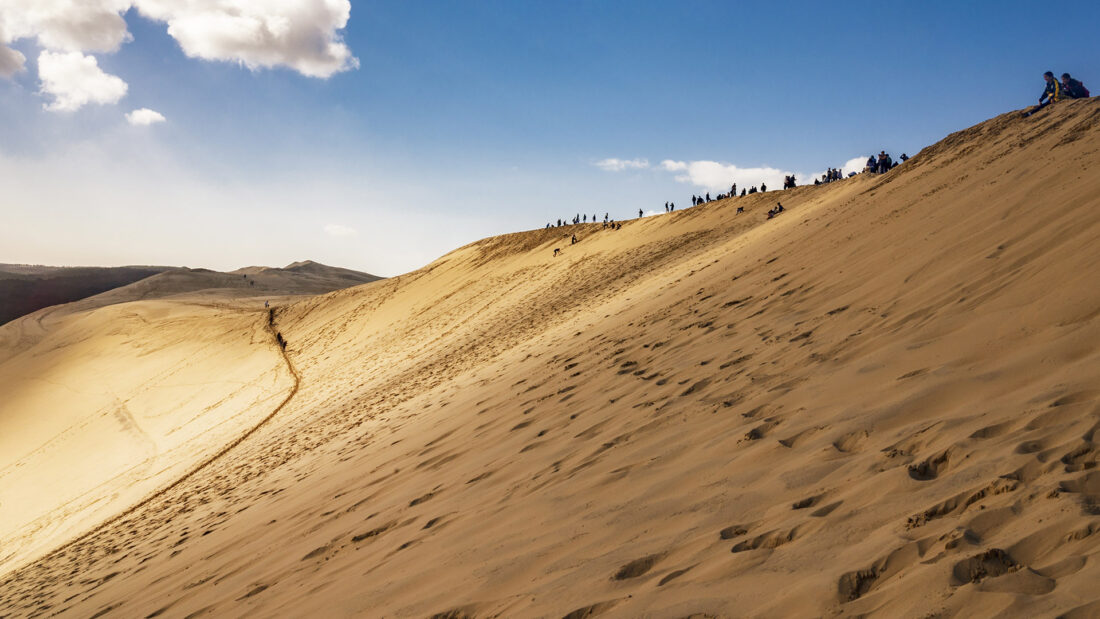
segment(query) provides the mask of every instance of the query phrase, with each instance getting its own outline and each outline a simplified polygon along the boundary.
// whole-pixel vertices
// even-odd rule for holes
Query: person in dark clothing
[[[640,219],[643,215],[643,210],[641,209],[640,208],[638,212],[638,216]]]
[[[909,158],[906,153],[902,153],[902,154],[899,158],[902,163],[903,163],[909,159]]]
[[[1027,117],[1048,105],[1059,101],[1064,98],[1064,92],[1061,83],[1054,78],[1053,72],[1049,71],[1044,73],[1044,80],[1047,82],[1045,88],[1039,99],[1039,105],[1024,113],[1024,117]]]
[[[762,183],[760,191],[762,192],[766,192],[767,191],[766,186],[766,184]]]
[[[1081,98],[1087,98],[1091,95],[1080,81],[1073,78],[1067,73],[1063,73],[1061,77],[1061,84],[1064,93],[1067,97],[1076,99]]]
[[[571,236],[571,244],[576,244],[577,242],[577,238],[575,234]]]

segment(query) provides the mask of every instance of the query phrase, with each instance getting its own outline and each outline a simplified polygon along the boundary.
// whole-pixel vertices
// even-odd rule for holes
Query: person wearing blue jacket
[[[1062,85],[1054,76],[1053,71],[1048,71],[1044,73],[1044,78],[1046,82],[1045,88],[1039,99],[1039,105],[1023,114],[1025,117],[1029,116],[1047,105],[1057,102],[1065,98],[1065,94]]]

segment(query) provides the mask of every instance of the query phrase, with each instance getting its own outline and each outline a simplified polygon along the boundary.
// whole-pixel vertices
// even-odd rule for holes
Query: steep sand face
[[[237,437],[278,404],[292,386],[293,380],[270,335],[263,312],[246,312],[166,302],[147,302],[101,308],[97,311],[52,319],[48,325],[11,323],[0,330],[4,354],[0,363],[0,489],[0,567],[9,568],[87,529],[88,523],[103,520],[184,474],[191,467]],[[23,329],[39,330],[32,342],[18,336]]]
[[[1095,446],[1100,419],[1100,293],[1095,273],[1100,245],[1100,177],[1092,173],[1100,148],[1100,101],[1062,103],[1031,120],[1008,114],[946,138],[888,175],[758,195],[624,224],[617,232],[591,225],[507,235],[464,247],[409,275],[294,303],[276,314],[302,385],[288,404],[259,431],[144,507],[9,575],[0,584],[13,614],[240,615],[495,616],[879,615],[1090,615],[1100,611],[1100,483]],[[777,199],[788,212],[764,219]]]

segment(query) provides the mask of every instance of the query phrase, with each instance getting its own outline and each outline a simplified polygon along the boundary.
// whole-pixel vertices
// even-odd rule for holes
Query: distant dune
[[[888,174],[750,196],[627,222],[618,231],[591,224],[510,234],[473,243],[407,275],[281,303],[272,317],[228,285],[206,294],[107,305],[61,316],[32,346],[16,332],[34,322],[31,315],[0,328],[0,478],[0,615],[131,616],[703,617],[708,616],[1096,616],[1100,611],[1100,292],[1096,271],[1100,253],[1100,99],[1060,103],[1027,120],[1014,111],[949,136]],[[766,219],[778,200],[787,211]]]
[[[0,264],[0,325],[18,317],[48,306],[71,302],[140,280],[168,269],[170,267],[48,267],[36,265],[22,265]]]

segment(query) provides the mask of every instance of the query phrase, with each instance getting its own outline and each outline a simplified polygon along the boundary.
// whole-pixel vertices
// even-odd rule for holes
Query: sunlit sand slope
[[[262,314],[163,302],[145,302],[104,308],[55,320],[32,346],[14,347],[19,320],[0,329],[0,337],[7,345],[0,366],[0,508],[0,565],[8,566],[80,532],[182,475],[186,469],[232,440],[277,405],[292,385],[291,375],[271,337]]]
[[[1100,608],[1100,472],[1095,469],[1100,421],[1100,215],[1100,100],[1065,103],[1026,121],[1013,112],[950,136],[887,175],[747,197],[627,223],[613,232],[594,225],[503,235],[462,248],[415,273],[290,304],[275,315],[302,384],[289,403],[254,435],[144,506],[4,578],[2,608],[14,615],[256,616],[796,616],[841,615],[1094,616]],[[771,221],[764,215],[779,199],[788,210]]]

